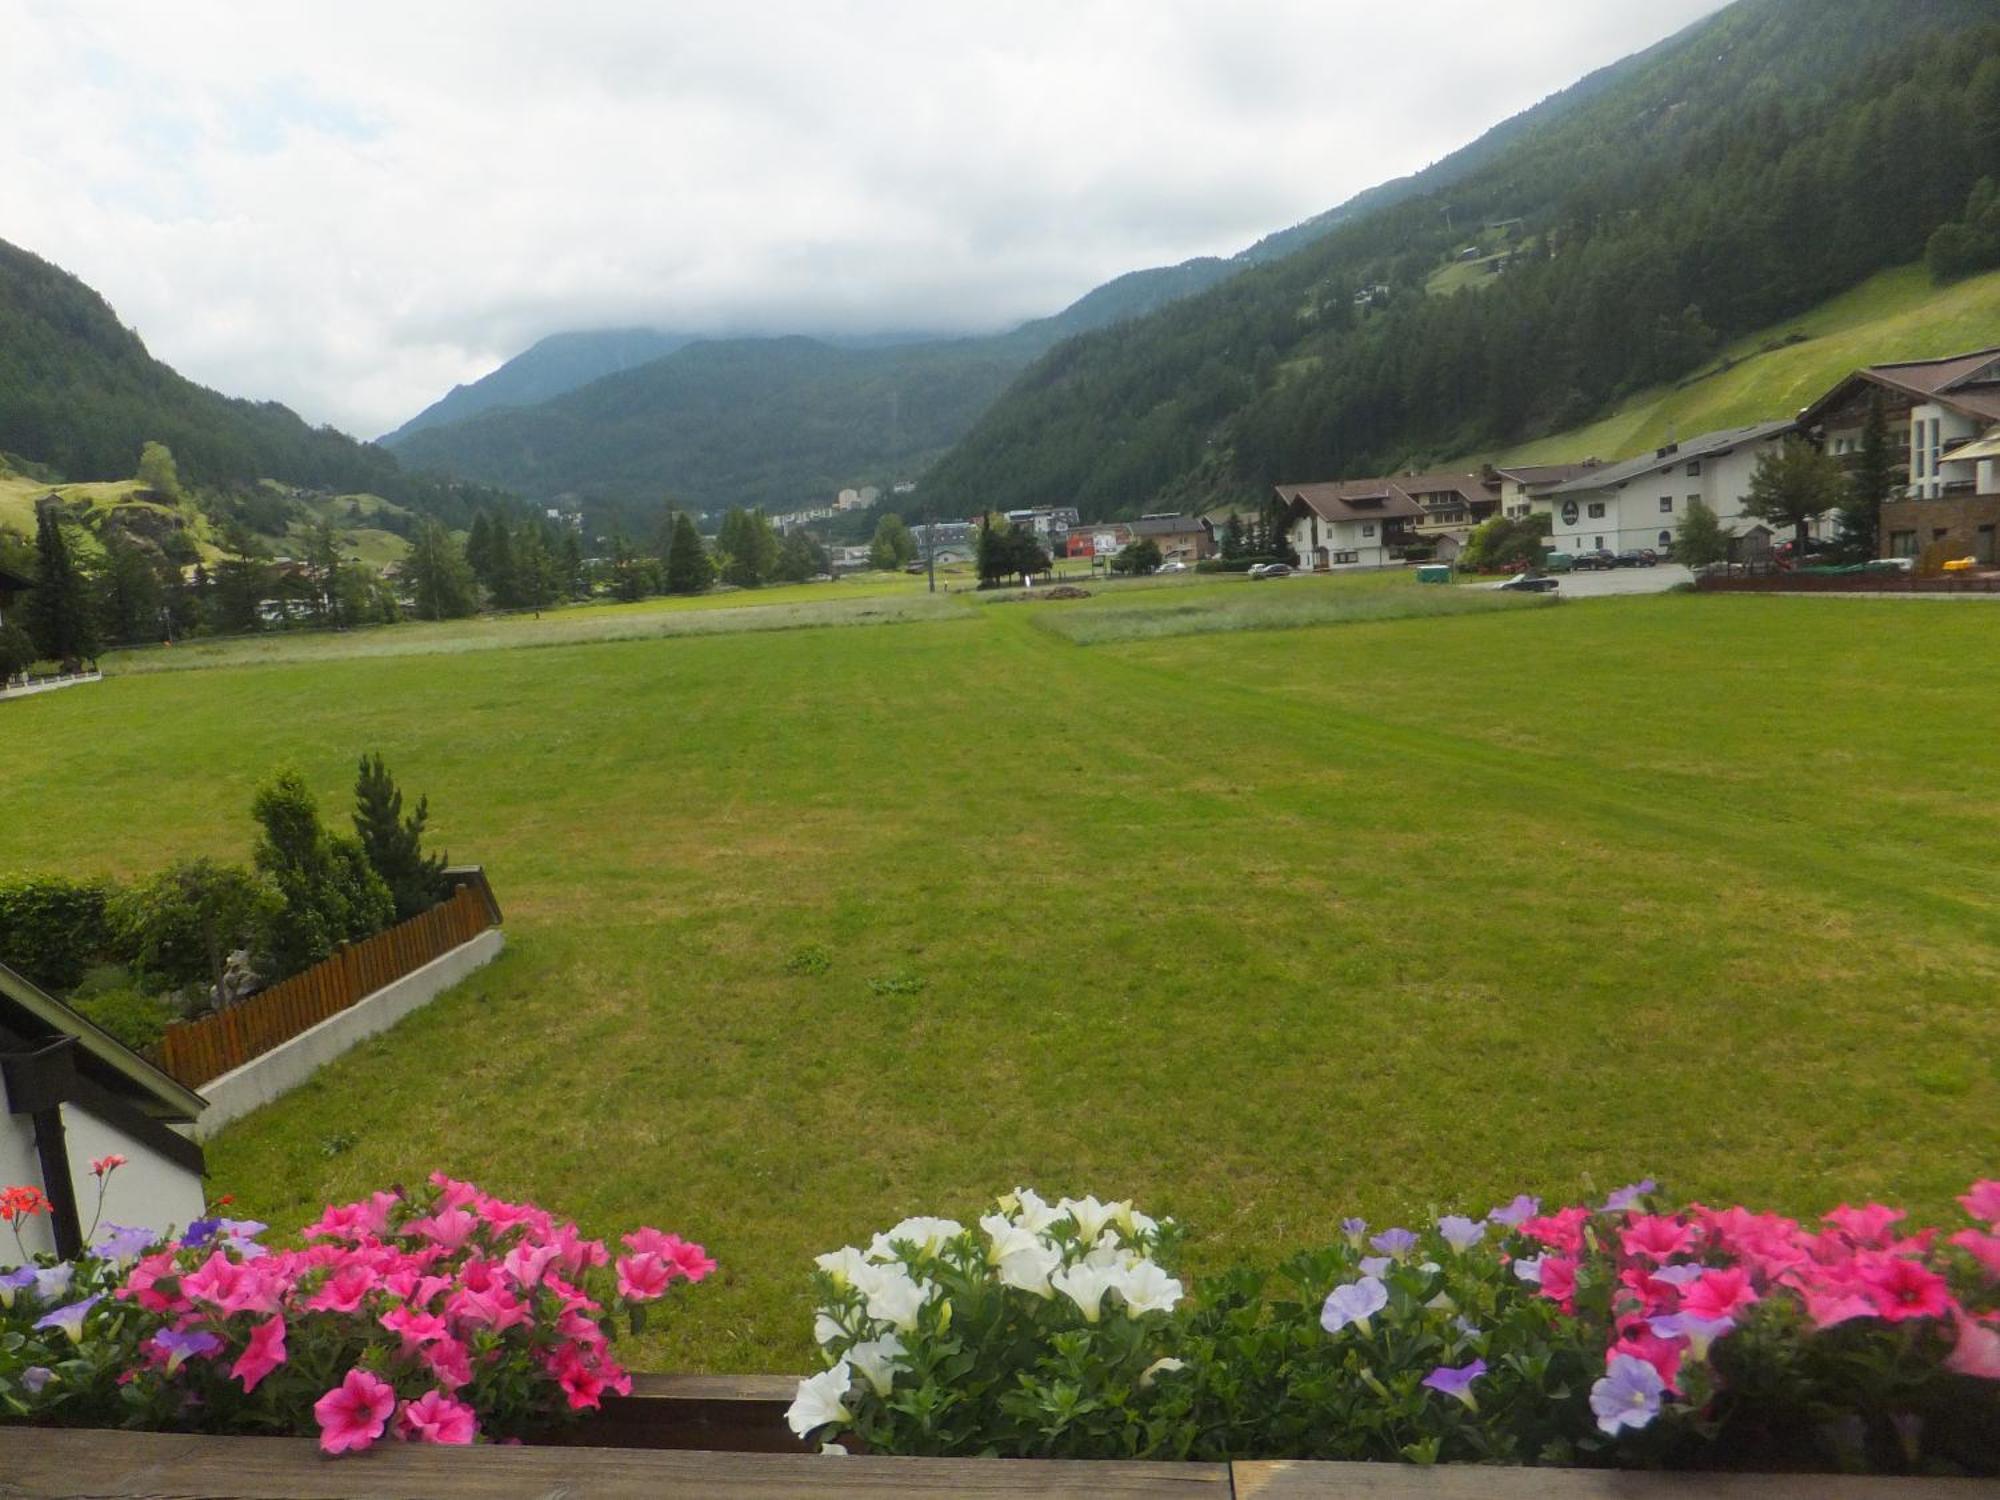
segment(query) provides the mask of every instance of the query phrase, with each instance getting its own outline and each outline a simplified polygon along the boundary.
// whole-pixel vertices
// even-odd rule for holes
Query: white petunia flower
[[[1180,1281],[1170,1277],[1154,1262],[1143,1260],[1123,1271],[1115,1286],[1126,1306],[1128,1316],[1135,1317],[1155,1311],[1170,1312],[1183,1296],[1184,1289]]]
[[[877,1395],[886,1397],[890,1393],[899,1361],[906,1352],[903,1343],[893,1333],[876,1339],[856,1344],[846,1351],[845,1358],[873,1388]]]
[[[852,1420],[852,1413],[845,1404],[845,1398],[852,1384],[852,1370],[844,1361],[819,1375],[801,1380],[794,1400],[787,1410],[786,1419],[792,1431],[802,1439],[823,1427]]]
[[[904,1220],[886,1232],[875,1236],[868,1252],[870,1259],[877,1261],[892,1261],[900,1258],[894,1246],[907,1243],[914,1246],[919,1254],[934,1255],[942,1244],[964,1233],[963,1226],[953,1220],[934,1217],[913,1217]]]
[[[1077,1225],[1081,1242],[1088,1245],[1097,1242],[1107,1226],[1121,1214],[1129,1212],[1130,1204],[1123,1201],[1104,1205],[1092,1194],[1080,1200],[1065,1198],[1059,1201],[1057,1208],[1067,1212]]]
[[[1070,1298],[1082,1312],[1087,1322],[1096,1323],[1100,1320],[1102,1298],[1117,1284],[1125,1273],[1119,1268],[1080,1264],[1061,1269],[1050,1276],[1050,1284],[1057,1291]]]
[[[818,1312],[815,1317],[813,1337],[816,1343],[824,1348],[845,1335],[845,1330],[839,1322],[825,1312]]]
[[[995,1269],[996,1278],[1004,1286],[1025,1291],[1046,1298],[1053,1295],[1050,1281],[1051,1275],[1063,1264],[1059,1250],[1036,1237],[1029,1235],[1027,1245],[1010,1253],[999,1261]]]
[[[1009,1256],[1043,1248],[1043,1242],[1037,1234],[1016,1224],[1001,1214],[983,1216],[979,1221],[979,1227],[988,1235],[990,1243],[988,1258],[989,1264],[997,1266]]]
[[[859,1285],[873,1270],[860,1249],[849,1245],[839,1250],[817,1256],[815,1265],[834,1279],[837,1283]]]
[[[1001,1201],[1003,1208],[1023,1228],[1038,1235],[1061,1216],[1060,1211],[1050,1205],[1033,1189],[1017,1187],[1014,1193]]]
[[[1157,1375],[1163,1373],[1168,1373],[1186,1368],[1184,1362],[1178,1358],[1167,1357],[1156,1361],[1143,1372],[1139,1380],[1139,1385],[1143,1388],[1150,1387]]]
[[[1118,1216],[1117,1222],[1124,1233],[1132,1238],[1151,1238],[1158,1230],[1158,1222],[1149,1216],[1135,1209],[1128,1202],[1122,1205],[1124,1212]]]
[[[866,1289],[868,1315],[874,1319],[891,1324],[898,1332],[907,1333],[914,1330],[919,1313],[933,1288],[931,1283],[918,1283],[900,1265],[879,1268],[875,1284]]]

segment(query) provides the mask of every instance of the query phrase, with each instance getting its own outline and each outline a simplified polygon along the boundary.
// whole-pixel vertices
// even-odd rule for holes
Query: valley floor
[[[509,951],[495,966],[211,1145],[214,1182],[255,1218],[300,1225],[326,1200],[442,1169],[575,1215],[595,1234],[653,1222],[704,1241],[724,1269],[676,1303],[641,1355],[649,1367],[787,1370],[808,1361],[810,1257],[919,1211],[968,1216],[1015,1184],[1128,1197],[1186,1222],[1196,1268],[1330,1240],[1345,1212],[1383,1221],[1660,1176],[1674,1193],[1812,1211],[1877,1196],[1935,1211],[2000,1157],[2000,875],[1991,747],[2000,728],[1999,615],[1936,603],[1664,596],[1393,615],[1418,590],[1403,580],[1295,579],[1283,597],[1237,580],[1025,606],[947,601],[902,623],[136,673],[0,708],[9,757],[0,867],[139,872],[187,854],[246,855],[251,791],[277,766],[297,764],[337,811],[362,751],[381,750],[411,793],[428,792],[441,844],[489,867],[509,918]],[[786,972],[806,944],[833,955],[821,977]],[[1291,610],[1214,629],[1210,611]]]

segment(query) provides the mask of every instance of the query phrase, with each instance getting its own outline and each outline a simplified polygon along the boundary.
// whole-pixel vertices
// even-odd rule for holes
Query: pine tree
[[[696,594],[706,591],[714,581],[713,565],[703,546],[692,518],[684,511],[675,515],[673,540],[665,578],[667,592],[675,594]]]
[[[1858,452],[1848,472],[1849,490],[1839,509],[1839,539],[1843,555],[1854,561],[1867,561],[1878,555],[1880,506],[1897,491],[1901,471],[1900,450],[1893,444],[1880,391],[1872,393]]]
[[[44,504],[37,510],[37,586],[27,594],[27,626],[41,656],[63,665],[94,659],[100,647],[87,583],[72,557],[56,504]]]
[[[405,565],[411,583],[418,617],[433,620],[464,617],[473,614],[477,607],[472,576],[456,541],[436,520],[426,520],[420,529]]]
[[[517,603],[538,613],[554,602],[558,591],[557,564],[539,527],[531,522],[524,525],[514,552],[514,589]]]
[[[444,856],[426,856],[421,841],[428,817],[427,797],[420,797],[414,812],[405,818],[403,797],[379,753],[362,757],[355,790],[356,809],[352,817],[354,830],[369,864],[392,894],[397,921],[426,911],[444,896]]]
[[[491,562],[493,523],[484,510],[475,515],[465,543],[465,557],[475,579],[485,588],[492,590]]]
[[[504,521],[496,520],[490,526],[488,556],[488,572],[483,580],[488,590],[492,605],[501,608],[516,608],[522,601],[512,537]]]

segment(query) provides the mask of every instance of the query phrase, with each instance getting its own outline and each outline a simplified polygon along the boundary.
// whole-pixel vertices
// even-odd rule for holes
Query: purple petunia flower
[[[216,1237],[225,1221],[218,1217],[196,1219],[190,1222],[181,1240],[183,1246],[189,1248],[197,1248],[207,1244]]]
[[[1441,1366],[1435,1369],[1420,1383],[1424,1386],[1463,1401],[1469,1409],[1477,1410],[1476,1399],[1470,1391],[1471,1384],[1486,1373],[1487,1367],[1483,1359],[1475,1359],[1467,1365],[1455,1368]]]
[[[1438,1219],[1439,1234],[1454,1251],[1463,1252],[1482,1241],[1486,1231],[1486,1225],[1459,1215],[1448,1215]]]
[[[1706,1357],[1708,1347],[1715,1340],[1735,1330],[1736,1322],[1730,1317],[1709,1318],[1690,1313],[1679,1313],[1650,1319],[1648,1325],[1654,1336],[1665,1339],[1684,1337],[1689,1340],[1689,1352],[1698,1360]]]
[[[1358,1326],[1364,1334],[1368,1331],[1368,1319],[1387,1305],[1387,1291],[1382,1282],[1375,1277],[1365,1277],[1359,1281],[1338,1287],[1327,1297],[1322,1310],[1322,1326],[1329,1333],[1337,1333],[1349,1325]]]
[[[32,1325],[35,1330],[59,1329],[69,1337],[72,1342],[80,1343],[83,1323],[92,1307],[101,1300],[102,1294],[95,1294],[78,1302],[70,1304],[45,1315]]]
[[[1661,1375],[1652,1363],[1630,1355],[1619,1355],[1610,1361],[1606,1375],[1592,1385],[1590,1403],[1601,1430],[1614,1436],[1627,1427],[1638,1431],[1650,1424],[1660,1411],[1665,1387]]]
[[[0,1307],[12,1308],[17,1293],[35,1284],[36,1268],[31,1265],[0,1273]]]
[[[143,1227],[134,1227],[111,1224],[105,1226],[105,1232],[91,1247],[100,1257],[123,1265],[131,1263],[147,1252],[158,1239],[154,1231]]]
[[[1341,1220],[1340,1228],[1343,1235],[1354,1245],[1358,1247],[1368,1228],[1367,1220],[1357,1217],[1348,1217]]]
[[[1518,1279],[1527,1283],[1539,1285],[1542,1278],[1542,1256],[1517,1258],[1512,1264],[1513,1272]]]
[[[223,1348],[223,1341],[214,1334],[200,1331],[180,1332],[170,1329],[164,1329],[155,1333],[150,1341],[153,1346],[167,1355],[166,1373],[170,1376],[176,1373],[183,1362],[190,1357],[208,1357]]]
[[[36,1269],[33,1276],[35,1296],[40,1302],[53,1302],[68,1291],[73,1280],[74,1268],[68,1261],[53,1266]]]
[[[1418,1242],[1418,1237],[1406,1228],[1395,1227],[1386,1230],[1369,1239],[1368,1244],[1378,1251],[1400,1260],[1409,1254]]]
[[[1657,1184],[1652,1178],[1646,1178],[1610,1193],[1603,1207],[1606,1212],[1624,1212],[1634,1207],[1639,1199],[1657,1190]]]
[[[1357,1264],[1364,1276],[1379,1278],[1387,1273],[1394,1263],[1389,1256],[1371,1256],[1360,1258]]]
[[[39,1395],[45,1386],[56,1377],[51,1369],[41,1366],[30,1366],[22,1372],[20,1379],[22,1386],[32,1395]]]
[[[1522,1223],[1540,1212],[1540,1198],[1523,1193],[1506,1205],[1492,1209],[1488,1214],[1488,1219],[1509,1228],[1517,1227]]]

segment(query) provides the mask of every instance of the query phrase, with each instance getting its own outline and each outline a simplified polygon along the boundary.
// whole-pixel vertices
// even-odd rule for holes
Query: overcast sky
[[[609,0],[311,0],[0,0],[11,99],[0,141],[0,234],[81,275],[168,363],[231,394],[283,400],[312,420],[374,436],[554,330],[635,324],[702,332],[984,330],[1051,312],[1121,271],[1238,249],[1380,181],[1419,169],[1542,97],[1720,7],[1716,0],[1539,0],[1530,6],[1481,0]]]

